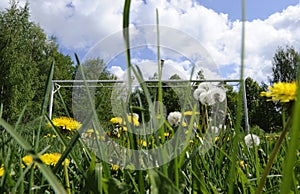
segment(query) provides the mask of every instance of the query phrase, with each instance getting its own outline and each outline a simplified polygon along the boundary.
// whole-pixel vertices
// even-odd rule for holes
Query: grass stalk
[[[237,159],[236,155],[238,146],[238,142],[240,138],[241,123],[242,119],[243,106],[242,101],[243,103],[244,83],[245,85],[244,76],[244,69],[245,63],[244,65],[245,51],[245,29],[246,13],[245,15],[246,9],[245,11],[246,4],[246,0],[242,0],[242,21],[241,42],[241,57],[240,78],[240,84],[238,96],[237,107],[237,115],[235,124],[235,128],[237,135],[235,135],[233,139],[233,143],[231,152],[232,158],[231,165],[229,173],[229,186],[228,193],[233,193],[234,186],[237,173],[236,163]]]
[[[268,162],[266,166],[260,181],[255,193],[258,194],[260,194],[262,191],[266,181],[268,175],[269,175],[271,168],[279,150],[281,145],[282,145],[283,140],[284,140],[287,133],[290,127],[291,123],[291,119],[289,118],[286,125],[285,125],[283,130],[279,138],[276,143],[274,148],[271,154]]]

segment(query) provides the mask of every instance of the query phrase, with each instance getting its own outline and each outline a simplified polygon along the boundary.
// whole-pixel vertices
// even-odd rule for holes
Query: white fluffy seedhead
[[[252,148],[254,145],[257,146],[260,144],[260,138],[256,135],[253,134],[249,134],[245,136],[244,141],[245,139],[245,144],[250,148]]]
[[[179,124],[181,120],[182,114],[180,112],[176,111],[174,112],[169,113],[168,117],[167,118],[168,121],[171,126],[177,127]]]

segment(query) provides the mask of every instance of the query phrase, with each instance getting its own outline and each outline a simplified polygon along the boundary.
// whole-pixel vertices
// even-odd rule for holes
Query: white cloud
[[[113,74],[114,75],[118,77],[116,78],[122,78],[124,75],[126,71],[125,71],[119,66],[113,66],[107,70]]]
[[[231,74],[221,72],[219,75],[215,71],[211,72],[211,77],[219,77],[225,74],[229,78],[239,78],[240,68],[239,69],[241,46],[241,21],[230,21],[227,14],[222,13],[218,13],[213,10],[205,8],[192,0],[180,0],[176,1],[158,0],[148,0],[146,4],[141,0],[137,1],[132,1],[130,18],[131,22],[131,26],[150,24],[155,25],[156,21],[156,7],[159,14],[159,21],[161,26],[167,26],[184,32],[188,37],[187,41],[182,38],[178,38],[178,34],[161,31],[161,43],[176,49],[179,53],[186,52],[190,54],[182,62],[178,61],[178,56],[173,55],[165,50],[162,51],[162,57],[167,59],[169,63],[173,65],[173,68],[181,72],[186,72],[186,61],[194,57],[200,57],[195,55],[196,50],[194,44],[197,41],[191,41],[194,37],[203,47],[202,54],[207,52],[219,68],[225,71],[223,67],[232,67],[233,69],[227,71]],[[120,0],[91,0],[87,1],[79,0],[63,0],[43,1],[29,0],[32,20],[38,23],[47,33],[56,35],[60,41],[60,45],[64,48],[72,49],[76,52],[85,52],[100,40],[115,32],[120,31],[122,27],[122,14],[124,1]],[[297,4],[296,6],[290,6],[284,10],[273,14],[268,18],[264,20],[255,20],[246,22],[246,35],[245,76],[250,76],[259,81],[266,81],[267,76],[271,74],[272,58],[275,53],[278,46],[293,45],[296,50],[300,50],[300,40],[298,35],[300,34],[300,8]],[[124,68],[111,67],[111,70],[121,75]],[[206,73],[211,67],[207,64],[201,64]],[[155,32],[152,32],[152,42],[156,41]],[[8,3],[0,4],[0,8],[7,7]],[[149,47],[155,54],[155,47]],[[146,61],[146,58],[141,58],[140,61]],[[113,46],[120,48],[119,44]],[[199,63],[199,60],[192,59]]]
[[[113,32],[120,30],[122,23],[122,16],[123,2],[119,0],[112,1],[108,0],[91,0],[87,1],[81,0],[66,0],[40,1],[30,0],[30,6],[32,19],[40,24],[41,26],[47,33],[54,34],[59,38],[61,44],[68,49],[81,49],[86,50],[86,49]]]

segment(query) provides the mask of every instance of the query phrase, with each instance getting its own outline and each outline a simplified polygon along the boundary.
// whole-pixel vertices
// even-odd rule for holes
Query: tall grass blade
[[[61,184],[56,177],[49,168],[42,163],[37,162],[37,165],[40,170],[47,180],[55,192],[61,194],[66,194],[66,192],[64,188]]]
[[[283,180],[281,186],[280,192],[284,194],[284,193],[288,193],[292,192],[290,191],[292,186],[294,171],[295,164],[296,160],[297,150],[299,149],[300,125],[300,119],[299,121],[300,115],[300,101],[299,103],[300,97],[300,87],[299,85],[300,81],[300,77],[298,74],[297,95],[297,99],[298,99],[294,105],[293,115],[292,116],[292,126],[290,134],[290,138],[291,138],[288,144],[288,151],[284,166],[283,173]],[[300,64],[298,63],[297,62],[298,68],[298,73],[300,68]],[[293,191],[296,192],[298,191]]]
[[[0,103],[0,119],[2,117],[3,111],[3,103]]]
[[[280,136],[275,145],[274,149],[273,149],[271,154],[269,158],[269,160],[266,166],[259,184],[257,188],[255,193],[258,194],[260,194],[262,191],[272,166],[275,159],[282,144],[283,140],[284,140],[289,128],[290,128],[291,124],[291,119],[288,119],[288,120]]]
[[[40,134],[42,126],[44,116],[43,118],[44,113],[45,114],[48,102],[48,100],[50,93],[52,85],[52,82],[54,70],[54,62],[52,62],[48,76],[47,84],[46,85],[45,89],[43,102],[42,107],[40,121],[37,132],[35,141],[35,145],[34,146],[36,152],[39,146],[40,138]]]
[[[102,194],[102,189],[103,191],[102,186],[102,164],[100,163],[96,163],[95,170],[95,175],[97,182],[97,192],[100,194]]]
[[[34,154],[35,152],[34,150],[28,142],[14,129],[11,125],[7,123],[4,119],[0,118],[0,125],[4,127],[6,130],[15,140],[25,151],[29,153]]]
[[[150,179],[151,185],[151,193],[156,193],[160,194],[173,193],[180,194],[181,192],[174,184],[172,180],[171,180],[161,172],[157,170],[153,169],[154,170],[149,170],[148,173]]]
[[[128,80],[129,86],[127,87],[131,88],[131,61],[130,47],[129,30],[129,24],[130,12],[130,8],[131,0],[125,0],[124,8],[123,13],[123,35],[125,47],[126,54],[125,52],[127,68],[128,76]]]
[[[229,188],[228,193],[233,193],[233,190],[237,174],[236,162],[237,158],[236,155],[238,147],[238,142],[240,138],[241,124],[243,112],[243,103],[244,83],[245,85],[244,78],[244,67],[245,47],[245,27],[246,13],[245,15],[246,0],[242,0],[242,22],[241,43],[241,55],[240,84],[238,96],[237,107],[237,115],[236,119],[235,128],[237,135],[234,136],[233,140],[232,151],[231,149],[232,160],[228,178],[229,180]]]

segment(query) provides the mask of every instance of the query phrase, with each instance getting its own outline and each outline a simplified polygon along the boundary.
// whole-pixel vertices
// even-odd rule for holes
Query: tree
[[[171,112],[177,111],[181,111],[181,105],[180,107],[181,102],[180,101],[180,97],[182,94],[182,88],[176,86],[180,85],[177,83],[171,83],[169,84],[163,83],[163,103],[166,107],[167,115]],[[174,74],[168,79],[171,80],[181,80],[181,78],[178,74]]]
[[[280,82],[288,82],[293,81],[297,79],[298,66],[300,61],[300,57],[298,52],[292,47],[288,46],[286,46],[286,48],[279,47],[276,52],[273,58],[273,63],[272,61],[273,66],[272,68],[273,74],[272,78],[270,80],[271,83]]]
[[[197,73],[196,79],[199,80],[205,80],[205,77],[203,73],[204,73],[203,70],[199,70]]]
[[[225,86],[226,92],[227,104],[229,116],[227,119],[228,119],[228,122],[233,123],[236,121],[237,108],[238,94],[234,89],[234,87],[230,85],[226,84]]]
[[[281,116],[278,110],[275,106],[273,102],[267,102],[265,98],[265,97],[260,96],[260,93],[264,90],[266,86],[265,85],[262,87],[255,81],[252,78],[248,77],[245,81],[246,94],[249,122],[250,126],[258,126],[262,129],[268,132],[276,130],[281,126]]]
[[[259,108],[257,111],[257,117],[260,123],[257,125],[259,126],[263,129],[268,132],[271,131],[278,131],[282,130],[282,124],[281,107],[276,106],[276,102],[271,101],[267,101],[266,98],[261,96],[260,99],[261,99],[259,102]],[[262,83],[261,86],[261,91],[267,91],[268,86],[266,84]]]
[[[3,106],[3,113],[2,117],[9,121],[15,122],[25,105],[27,108],[23,118],[24,123],[36,117],[39,113],[41,109],[41,104],[43,100],[46,82],[51,64],[54,60],[56,64],[54,79],[63,79],[72,77],[73,71],[72,60],[67,56],[62,55],[58,51],[58,47],[54,38],[48,39],[44,32],[40,27],[29,20],[29,5],[27,4],[23,7],[18,7],[18,4],[13,1],[12,0],[10,8],[0,12],[0,86],[1,94],[0,99]]]
[[[258,108],[259,106],[260,95],[261,89],[257,82],[252,79],[253,78],[248,77],[245,81],[245,84],[247,104],[248,113],[249,121],[250,126],[257,124],[257,116],[256,118]]]
[[[181,80],[181,77],[177,74],[172,75],[169,79],[170,80]]]
[[[273,73],[272,77],[269,80],[271,84],[273,84],[277,82],[289,82],[296,81],[298,77],[298,71],[300,59],[299,53],[291,46],[286,46],[286,48],[279,47],[276,52],[273,58],[273,65],[272,69]],[[284,111],[287,115],[291,115],[292,106],[289,106],[293,103],[288,103],[283,107],[281,103],[278,101],[274,101],[276,102],[272,102],[273,105],[276,110],[280,113]],[[267,88],[264,89],[267,90]]]
[[[112,83],[97,83],[97,87],[92,89],[96,90],[95,91],[95,96],[94,97],[97,115],[102,125],[102,127],[108,127],[103,125],[108,121],[114,116],[112,112],[112,105],[109,101],[111,98],[113,90],[113,86],[114,87]],[[94,58],[88,59],[82,63],[82,65],[83,71],[87,80],[114,80],[117,78],[107,70],[107,67],[103,60],[97,57],[98,58]],[[84,79],[82,78],[76,77],[78,78],[76,79]],[[83,107],[84,110],[87,107]]]

